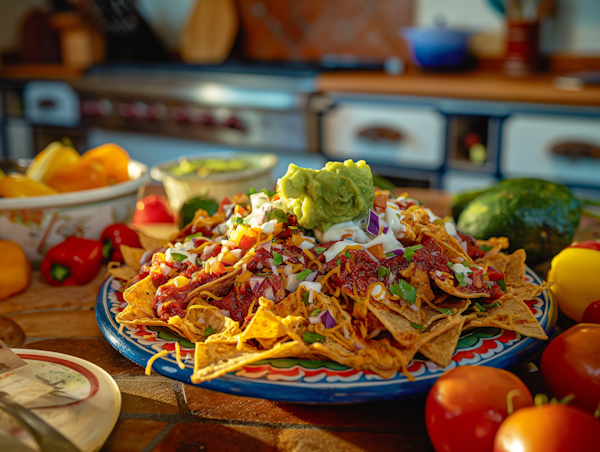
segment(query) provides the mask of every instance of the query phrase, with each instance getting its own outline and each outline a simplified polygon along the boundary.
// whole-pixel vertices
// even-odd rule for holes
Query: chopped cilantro
[[[283,255],[277,253],[277,251],[273,251],[272,255],[273,257],[273,262],[275,265],[279,265],[283,263]]]
[[[461,273],[455,273],[456,278],[458,282],[461,287],[466,287],[467,283],[464,281],[465,275]]]
[[[288,226],[288,229],[293,230],[295,230],[299,228],[296,226]]]
[[[339,257],[336,262],[336,265],[339,266],[341,265],[341,261]]]
[[[411,304],[415,302],[416,298],[416,289],[412,285],[401,279],[390,286],[388,290],[392,295],[399,296]]]
[[[310,270],[306,270],[301,272],[300,272],[296,277],[298,281],[303,281],[308,275],[312,273],[312,271]]]
[[[499,279],[498,282],[502,290],[502,291],[506,293],[507,291],[504,279]]]
[[[244,224],[244,219],[241,217],[235,217],[232,222],[236,225],[240,225]]]
[[[453,315],[454,313],[454,308],[438,308],[438,311],[445,315]]]
[[[205,330],[203,336],[209,336],[215,333],[216,333],[217,330],[209,325]]]
[[[423,246],[419,244],[417,245],[410,246],[405,249],[404,256],[407,262],[411,262],[415,252],[416,251],[424,247]]]
[[[387,258],[388,257],[393,257],[395,254],[393,252],[389,252],[385,254]]]
[[[380,266],[378,270],[378,277],[389,277],[390,275],[390,271],[388,268],[381,266]]]
[[[349,251],[346,251],[344,254],[345,257],[350,258],[351,258],[351,253],[350,255]]]
[[[178,262],[180,263],[184,261],[184,260],[188,258],[188,256],[184,254],[176,253],[171,253],[171,256],[173,260]]]
[[[265,188],[261,190],[258,192],[257,191],[254,187],[250,187],[249,191],[247,193],[248,196],[255,194],[261,192],[266,194],[270,197],[274,196],[276,193]]]
[[[274,209],[271,211],[266,213],[266,218],[270,221],[274,219],[279,223],[287,223],[288,221],[288,215],[286,214],[282,211],[278,209]]]
[[[500,305],[499,301],[494,303],[487,304],[483,304],[483,307],[487,309],[490,309],[495,307],[499,307]]]
[[[193,234],[185,237],[184,242],[185,243],[187,243],[193,239],[191,238],[201,237],[203,234],[200,232]]]
[[[481,245],[479,248],[484,251],[486,252],[490,251],[493,247],[488,245]]]
[[[423,329],[423,326],[415,323],[411,323],[411,326],[416,329],[421,330]]]
[[[267,277],[271,275],[271,273],[256,273],[255,276],[263,277]]]
[[[448,260],[447,265],[450,269],[453,269],[453,263],[450,261],[449,262]]]
[[[476,302],[475,305],[479,310],[479,311],[484,312],[486,312],[487,311],[485,307],[483,306],[478,302]]]
[[[308,299],[309,301],[309,292],[307,291],[305,291],[302,296],[303,303],[306,305],[308,305],[309,304]]]
[[[319,315],[322,311],[321,309],[317,308],[316,308],[308,315],[311,317]]]
[[[302,335],[302,338],[305,342],[310,344],[316,342],[323,342],[325,341],[325,337],[317,333],[309,332],[307,332]]]
[[[492,284],[489,282],[485,282],[485,283],[490,291],[492,288]]]
[[[320,254],[324,252],[325,250],[325,248],[323,247],[315,247],[314,250],[317,254]]]

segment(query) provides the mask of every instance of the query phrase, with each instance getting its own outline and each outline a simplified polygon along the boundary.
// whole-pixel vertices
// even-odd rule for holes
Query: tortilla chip
[[[492,237],[487,240],[476,240],[476,245],[480,248],[483,244],[492,248],[487,252],[486,256],[498,253],[501,250],[509,248],[509,243],[508,238],[504,237]]]
[[[243,350],[239,350],[234,346],[213,342],[197,343],[196,348],[195,359],[196,363],[194,372],[191,378],[192,382],[196,384],[219,377],[228,373],[237,371],[243,368],[244,366],[260,360],[274,358],[293,357],[305,352],[307,348],[305,344],[297,341],[292,341],[284,343],[276,343],[271,349],[259,351],[251,350],[247,348]]]
[[[168,319],[168,328],[177,334],[193,342],[202,342],[207,341],[216,342],[218,341],[233,344],[237,342],[235,336],[241,333],[238,322],[222,315],[219,311],[212,309],[194,308],[186,311],[186,317],[182,319],[180,316],[174,316]],[[215,330],[213,334],[207,335],[207,330],[209,327]]]
[[[472,259],[462,247],[456,238],[447,233],[444,227],[432,223],[428,225],[432,236],[435,240],[437,244],[442,250],[443,253],[447,256],[449,260],[460,258],[459,260],[468,262],[470,264],[474,264]]]
[[[476,260],[476,264],[484,268],[486,264],[488,264],[500,272],[504,273],[507,265],[510,259],[506,254],[502,253],[495,254],[488,254],[481,258]]]
[[[512,294],[523,300],[529,300],[533,299],[553,285],[553,282],[544,282],[543,284],[539,285],[524,283],[521,285],[507,286],[507,291]]]
[[[141,310],[145,314],[149,317],[154,318],[153,299],[157,290],[152,280],[151,275],[148,276],[126,289],[123,295],[125,301],[131,305],[135,306]]]
[[[167,327],[168,325],[166,322],[160,319],[146,315],[144,312],[135,306],[129,304],[122,312],[117,315],[116,319],[118,323],[126,325],[137,325],[158,326],[162,326]]]
[[[453,282],[455,278],[447,278],[443,280],[436,276],[434,276],[433,280],[440,289],[451,295],[453,295],[459,298],[478,298],[482,297],[486,298],[490,296],[490,295],[482,291],[483,292],[475,292],[471,293],[466,291],[464,288],[459,285],[454,286]]]
[[[163,239],[159,239],[152,237],[146,235],[140,232],[138,232],[139,239],[142,246],[144,250],[148,251],[149,250],[154,250],[159,249],[169,240]]]
[[[522,285],[524,281],[525,267],[526,254],[523,249],[519,249],[512,254],[508,256],[509,260],[506,266],[505,272],[505,281],[506,285]]]
[[[548,338],[542,327],[535,318],[527,305],[513,294],[508,293],[497,300],[501,305],[498,307],[489,309],[485,315],[469,321],[464,327],[468,329],[480,327],[495,327],[517,332],[523,335],[545,340]]]
[[[262,304],[253,316],[250,322],[242,333],[238,338],[238,349],[241,349],[241,344],[251,339],[257,340],[263,348],[269,348],[282,339],[288,337],[296,341],[301,342],[301,337],[291,328],[284,323],[281,318],[275,315]],[[293,323],[299,326],[302,322],[290,322],[294,319],[287,319],[288,324]],[[265,300],[261,296],[261,300]]]
[[[440,366],[445,367],[450,364],[462,331],[463,325],[465,318],[461,315],[454,317],[459,320],[456,324],[443,333],[426,344],[419,348],[419,352]],[[432,331],[435,328],[440,327],[438,323],[431,327]],[[449,321],[450,320],[445,320],[441,322]]]
[[[137,271],[130,267],[125,265],[122,266],[119,262],[109,262],[107,267],[107,271],[116,278],[125,281],[127,281],[134,277],[138,275],[138,271]]]
[[[139,271],[141,267],[139,262],[142,257],[147,250],[140,248],[135,248],[124,245],[120,245],[120,250],[122,254],[125,264],[137,272]]]

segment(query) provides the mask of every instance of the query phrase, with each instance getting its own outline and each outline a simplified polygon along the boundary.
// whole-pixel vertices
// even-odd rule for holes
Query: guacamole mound
[[[280,195],[285,202],[289,212],[296,215],[300,226],[309,229],[318,229],[325,231],[335,224],[359,219],[365,216],[372,205],[375,197],[372,174],[369,166],[362,160],[356,163],[350,160],[343,162],[328,162],[323,169],[318,171],[302,168],[290,163],[287,173],[281,180],[279,190]]]

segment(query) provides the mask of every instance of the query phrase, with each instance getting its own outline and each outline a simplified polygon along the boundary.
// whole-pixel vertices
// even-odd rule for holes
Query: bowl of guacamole
[[[239,192],[246,193],[251,187],[271,189],[275,187],[275,182],[272,172],[278,160],[275,154],[216,150],[212,152],[186,156],[181,156],[177,159],[162,162],[152,167],[150,173],[153,179],[163,183],[172,208],[177,212],[185,202],[196,197],[218,200],[232,196]]]

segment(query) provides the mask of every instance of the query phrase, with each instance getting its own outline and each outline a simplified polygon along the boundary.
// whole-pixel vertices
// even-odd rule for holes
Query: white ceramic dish
[[[26,368],[29,374],[34,374],[36,378],[54,386],[57,390],[31,402],[26,406],[67,437],[83,452],[94,452],[100,449],[112,431],[118,419],[121,407],[121,396],[118,386],[108,373],[94,364],[79,358],[64,354],[38,350],[14,349],[12,350],[29,364]],[[10,433],[18,439],[24,432],[20,429],[15,429]]]
[[[163,183],[170,203],[174,211],[178,212],[185,202],[195,197],[199,197],[219,200],[234,195],[239,192],[246,193],[251,186],[259,190],[265,188],[274,189],[273,169],[276,165],[278,160],[274,154],[239,152],[219,152],[211,154],[207,153],[180,157],[180,159],[163,162],[152,167],[150,172],[154,179]],[[226,173],[213,174],[202,178],[192,174],[179,176],[168,172],[168,169],[178,164],[183,159],[190,161],[212,159],[230,160],[235,159],[243,160],[249,162],[249,168],[243,170]]]
[[[0,198],[0,239],[14,240],[23,247],[28,258],[34,265],[39,263],[47,250],[70,236],[76,236],[97,239],[107,225],[118,222],[129,222],[132,218],[140,189],[151,181],[147,166],[132,160],[129,164],[129,173],[132,180],[106,187],[56,195],[22,198]]]

